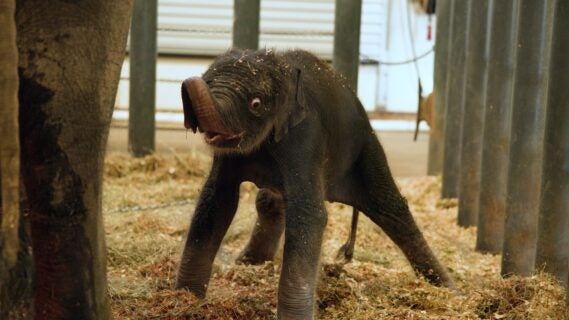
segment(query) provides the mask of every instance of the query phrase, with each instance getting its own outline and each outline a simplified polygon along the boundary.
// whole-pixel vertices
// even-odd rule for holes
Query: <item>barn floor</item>
[[[419,133],[417,141],[413,141],[413,131],[387,131],[383,130],[378,132],[378,136],[386,152],[392,170],[395,176],[406,177],[423,175],[427,172],[428,140],[428,133],[422,131]],[[197,153],[209,153],[209,148],[203,140],[202,135],[192,134],[191,132],[184,129],[182,124],[176,124],[161,122],[157,125],[155,140],[157,152],[161,154],[169,154],[177,152],[182,153],[192,152]],[[125,123],[121,122],[117,122],[112,125],[107,146],[107,150],[114,153],[119,152],[126,152],[128,145],[128,129]]]
[[[207,298],[200,301],[187,292],[171,290],[182,245],[193,208],[209,164],[208,158],[198,154],[171,154],[137,159],[118,153],[110,153],[106,160],[104,194],[105,222],[108,251],[108,274],[114,319],[274,319],[276,312],[276,297],[280,260],[260,266],[235,265],[233,261],[247,240],[255,218],[254,203],[256,188],[249,183],[242,186],[239,210],[217,256]],[[319,282],[317,312],[322,319],[568,319],[563,290],[544,274],[529,278],[510,278],[503,281],[499,276],[500,256],[478,254],[473,250],[476,230],[456,227],[456,202],[438,200],[440,182],[435,178],[398,178],[398,183],[409,201],[411,208],[429,243],[456,282],[456,291],[437,288],[414,276],[404,257],[382,231],[366,218],[360,219],[354,262],[344,265],[335,260],[336,253],[347,237],[351,215],[351,208],[338,204],[328,204],[329,218],[322,251],[321,277]]]

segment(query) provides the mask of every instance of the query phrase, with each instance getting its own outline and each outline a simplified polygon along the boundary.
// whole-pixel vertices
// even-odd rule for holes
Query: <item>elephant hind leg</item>
[[[377,201],[371,201],[365,205],[364,213],[378,225],[382,228],[385,233],[389,236],[402,251],[417,274],[421,275],[428,281],[433,284],[440,286],[452,287],[452,281],[445,270],[434,255],[415,222],[407,206],[405,199],[401,197],[400,199],[375,202]],[[393,201],[393,203],[387,203]]]
[[[278,249],[279,241],[284,230],[285,218],[284,214],[285,206],[283,198],[280,194],[267,189],[261,189],[258,193],[256,200],[256,205],[258,216],[250,239],[247,245],[237,259],[237,263],[254,264],[259,264],[273,260],[276,250]]]
[[[428,245],[412,216],[406,200],[401,194],[390,172],[385,155],[378,141],[373,137],[364,149],[356,167],[360,170],[359,175],[361,179],[356,191],[357,197],[357,207],[381,228],[395,243],[402,251],[417,274],[424,276],[426,280],[436,285],[452,287],[452,282],[446,271],[438,261]]]

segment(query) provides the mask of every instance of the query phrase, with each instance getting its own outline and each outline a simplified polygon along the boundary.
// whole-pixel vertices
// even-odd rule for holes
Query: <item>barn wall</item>
[[[159,4],[158,29],[158,51],[160,55],[157,68],[157,110],[180,110],[179,93],[179,83],[187,77],[202,73],[215,55],[225,52],[231,46],[231,33],[233,14],[233,0],[160,0]],[[395,0],[364,0],[362,9],[361,60],[358,94],[367,110],[384,110],[400,112],[414,112],[416,108],[417,77],[414,65],[393,66],[379,65],[377,61],[401,61],[413,57],[410,45],[405,1]],[[296,48],[307,49],[328,60],[332,57],[334,18],[334,0],[261,0],[261,25],[260,47],[274,47],[279,49]],[[433,41],[426,41],[427,16],[416,16],[416,11],[412,10],[410,17],[418,54],[426,51],[432,47]],[[123,69],[116,104],[119,111],[128,107],[128,58]],[[420,61],[420,69],[425,92],[430,92],[432,85],[433,54]]]

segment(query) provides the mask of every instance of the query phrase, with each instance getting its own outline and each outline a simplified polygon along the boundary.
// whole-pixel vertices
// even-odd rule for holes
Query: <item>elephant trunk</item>
[[[187,129],[191,129],[195,133],[197,129],[203,132],[207,132],[221,134],[229,136],[234,134],[226,128],[222,121],[219,113],[215,106],[213,98],[207,85],[201,77],[192,77],[183,81],[181,90],[184,113],[184,124]]]

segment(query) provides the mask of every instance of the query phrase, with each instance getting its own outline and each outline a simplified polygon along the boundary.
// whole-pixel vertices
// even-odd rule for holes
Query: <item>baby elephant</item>
[[[181,85],[186,128],[204,133],[205,142],[214,150],[213,166],[202,191],[190,227],[177,276],[176,288],[188,288],[199,297],[205,297],[215,255],[236,211],[241,181],[251,181],[262,189],[257,199],[258,219],[251,239],[240,257],[240,261],[256,263],[272,259],[284,228],[285,242],[278,294],[278,319],[314,319],[315,290],[323,231],[328,220],[324,200],[344,203],[361,211],[384,230],[405,254],[415,271],[434,284],[450,286],[451,280],[426,243],[392,177],[382,148],[356,95],[341,76],[326,63],[307,52],[298,50],[279,53],[267,49],[258,51],[232,50],[216,59],[202,77],[189,78]]]

